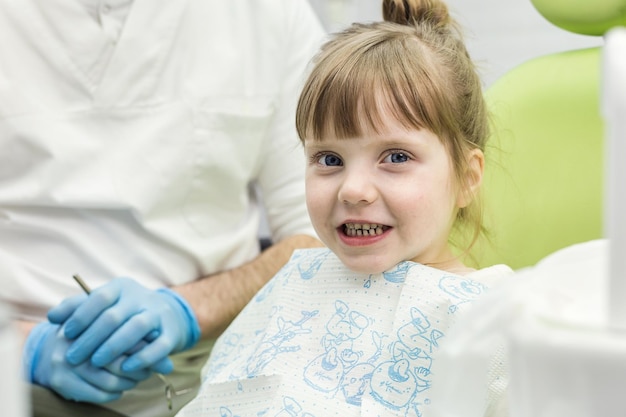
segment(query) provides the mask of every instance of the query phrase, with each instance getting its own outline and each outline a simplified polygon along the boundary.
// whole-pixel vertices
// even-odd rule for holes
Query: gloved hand
[[[67,351],[67,362],[76,365],[91,357],[91,364],[100,367],[106,366],[125,354],[129,356],[121,364],[122,371],[129,372],[150,368],[160,373],[169,373],[174,368],[167,355],[191,348],[200,338],[200,328],[192,310],[184,299],[173,291],[166,288],[155,290],[148,289],[130,279],[118,278],[92,291],[86,299],[82,296],[69,298],[48,312],[50,322],[59,324],[64,323],[64,331],[67,338],[74,341]],[[149,342],[141,347],[141,341]]]
[[[24,346],[23,359],[24,376],[32,383],[44,386],[53,390],[65,398],[70,400],[100,403],[108,402],[119,398],[125,390],[132,389],[141,381],[149,377],[151,373],[148,369],[124,374],[119,367],[124,358],[110,364],[106,369],[95,367],[87,361],[76,365],[70,365],[65,358],[67,350],[71,343],[64,335],[61,326],[47,322],[43,322],[36,326],[30,333]]]

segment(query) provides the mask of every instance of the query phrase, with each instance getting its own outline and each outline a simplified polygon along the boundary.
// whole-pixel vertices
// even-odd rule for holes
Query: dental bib
[[[490,268],[465,276],[460,276],[412,262],[403,262],[385,273],[371,275],[349,271],[329,249],[317,248],[296,251],[289,262],[253,299],[218,340],[202,373],[202,385],[196,398],[180,411],[178,417],[213,416],[299,416],[303,417],[358,416],[421,416],[423,406],[428,403],[431,384],[431,369],[449,328],[471,304],[504,275],[501,270],[485,273]]]

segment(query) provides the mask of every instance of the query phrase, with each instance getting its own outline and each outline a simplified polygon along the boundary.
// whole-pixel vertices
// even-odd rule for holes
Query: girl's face
[[[448,244],[448,239],[458,208],[464,204],[447,150],[435,134],[427,130],[407,130],[399,124],[392,123],[380,134],[369,132],[363,137],[346,139],[326,138],[320,141],[305,140],[305,151],[308,161],[306,173],[306,196],[309,213],[316,231],[321,239],[350,270],[366,273],[380,273],[405,260],[432,265],[442,269],[455,270],[461,263],[455,260]]]

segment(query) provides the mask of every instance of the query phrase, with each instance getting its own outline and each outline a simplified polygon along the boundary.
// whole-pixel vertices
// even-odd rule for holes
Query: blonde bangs
[[[397,25],[392,32],[384,30],[385,24],[379,24],[379,31],[363,31],[357,37],[351,32],[358,31],[364,26],[356,26],[350,31],[352,38],[347,43],[343,33],[322,50],[299,101],[296,122],[297,129],[301,140],[320,140],[328,136],[341,139],[361,136],[367,131],[379,133],[380,128],[386,125],[384,117],[392,117],[408,129],[419,129],[426,128],[437,134],[442,133],[439,108],[443,105],[432,87],[439,82],[430,79],[430,70],[429,54],[424,54],[422,45],[409,37],[410,33],[398,33]]]

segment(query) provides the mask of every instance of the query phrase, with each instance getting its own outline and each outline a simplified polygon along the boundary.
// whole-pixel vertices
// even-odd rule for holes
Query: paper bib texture
[[[254,298],[219,339],[203,371],[202,384],[199,395],[180,412],[178,416],[280,416],[319,417],[342,416],[421,416],[421,408],[429,402],[432,363],[436,360],[438,347],[448,329],[462,310],[486,290],[486,285],[471,279],[411,262],[402,262],[390,271],[373,275],[351,272],[327,249],[297,250],[290,261]]]

